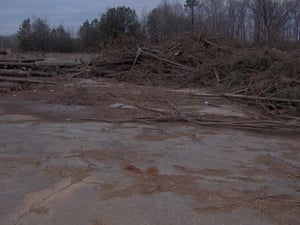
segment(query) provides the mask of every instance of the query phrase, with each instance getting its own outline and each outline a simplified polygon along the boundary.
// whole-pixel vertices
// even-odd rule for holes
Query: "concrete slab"
[[[58,225],[73,224],[109,225],[194,224],[214,225],[218,224],[235,225],[300,224],[300,197],[299,170],[300,166],[299,137],[253,133],[227,129],[219,129],[179,124],[153,124],[143,125],[134,123],[118,124],[95,122],[65,122],[49,120],[39,116],[16,114],[9,115],[1,114],[0,119],[0,225],[28,225],[37,224]]]

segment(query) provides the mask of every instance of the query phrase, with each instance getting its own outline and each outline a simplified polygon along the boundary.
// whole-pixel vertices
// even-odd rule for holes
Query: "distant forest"
[[[193,30],[200,32],[204,35],[212,35],[233,41],[240,45],[267,46],[285,49],[291,47],[295,42],[299,42],[300,38],[300,0],[186,0],[185,4],[175,3],[173,1],[163,0],[159,5],[149,12],[144,12],[138,17],[135,10],[126,6],[122,6],[109,9],[99,17],[91,21],[85,20],[78,30],[77,35],[72,35],[63,25],[53,28],[50,27],[47,21],[41,18],[30,19],[26,18],[20,25],[16,34],[9,36],[0,36],[0,48],[10,48],[19,52],[32,51],[63,52],[98,52],[108,43],[115,39],[125,35],[129,35],[142,40],[146,40],[152,43],[159,43],[175,37],[184,32]]]

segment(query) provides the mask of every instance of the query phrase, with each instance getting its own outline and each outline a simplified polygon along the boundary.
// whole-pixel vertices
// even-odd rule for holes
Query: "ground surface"
[[[189,121],[173,120],[181,114],[189,118],[202,118],[201,122],[218,118],[226,122],[250,120],[261,116],[260,112],[245,105],[235,105],[222,99],[201,97],[192,95],[206,90],[176,90],[172,88],[151,87],[101,80],[73,79],[60,85],[52,86],[35,86],[26,91],[4,94],[0,100],[0,225],[7,225],[64,225],[68,224],[77,225],[150,225],[159,224],[174,225],[191,224],[214,225],[265,225],[270,224],[295,225],[300,223],[300,141],[299,134],[266,131],[262,132],[235,129],[225,126],[211,124],[205,126]]]

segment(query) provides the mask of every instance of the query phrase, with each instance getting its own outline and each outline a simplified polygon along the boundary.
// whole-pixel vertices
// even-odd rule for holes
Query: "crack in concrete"
[[[51,192],[51,193],[46,196],[43,197],[39,202],[31,204],[30,208],[25,212],[24,212],[17,218],[15,223],[13,224],[16,225],[20,224],[20,221],[24,219],[24,218],[30,214],[31,214],[33,208],[39,207],[46,203],[47,201],[56,195],[61,193],[65,191],[70,188],[70,187],[78,182],[71,181],[69,184],[62,188],[56,191]]]

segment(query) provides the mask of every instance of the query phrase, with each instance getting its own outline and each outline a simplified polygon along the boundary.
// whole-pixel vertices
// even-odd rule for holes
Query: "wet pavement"
[[[299,149],[300,139],[297,135],[266,134],[226,129],[190,125],[182,123],[165,124],[153,123],[154,124],[86,122],[69,119],[76,114],[87,115],[92,107],[75,107],[52,104],[52,114],[59,113],[56,120],[49,116],[43,102],[35,103],[35,113],[8,113],[8,104],[1,103],[0,127],[0,225],[7,225],[63,225],[67,224],[78,225],[147,225],[160,224],[173,225],[190,224],[213,225],[235,225],[300,224],[300,153]]]

